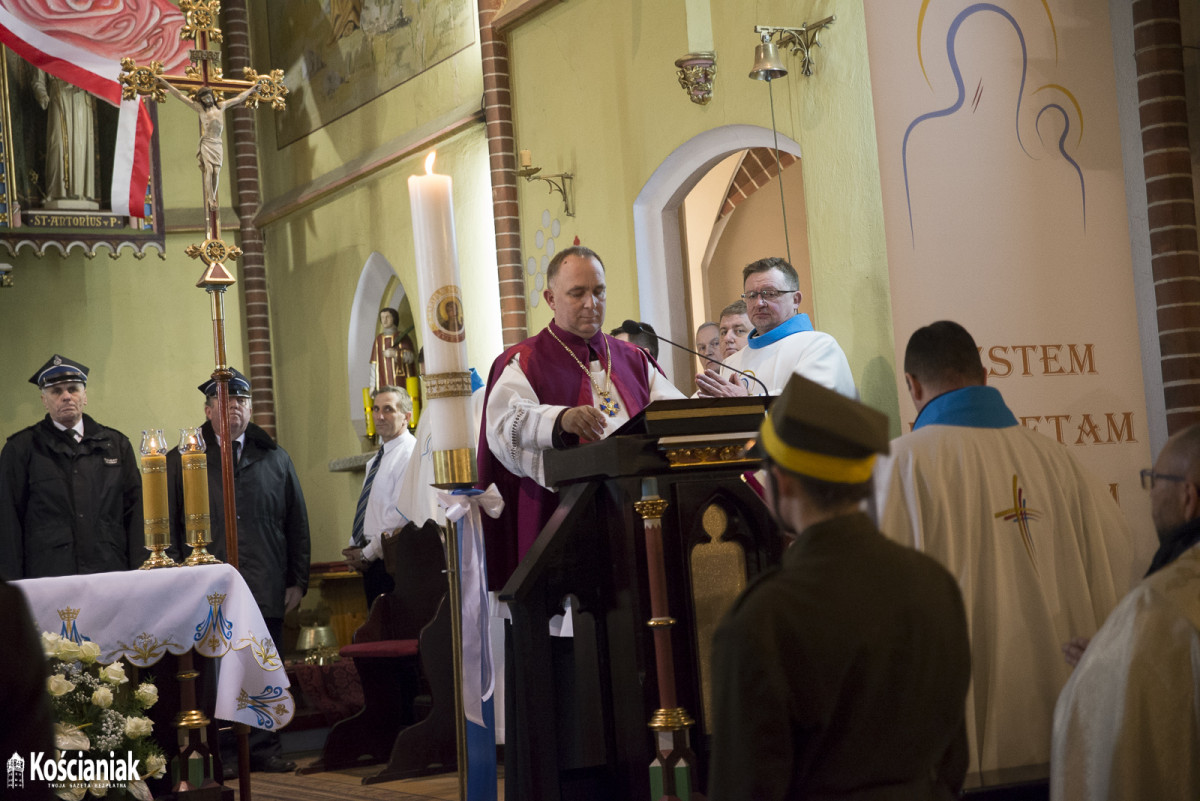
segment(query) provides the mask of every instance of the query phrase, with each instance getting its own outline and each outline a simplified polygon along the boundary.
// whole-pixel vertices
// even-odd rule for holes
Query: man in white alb
[[[912,432],[893,441],[890,457],[880,460],[875,473],[880,528],[886,536],[933,556],[955,576],[963,593],[971,633],[973,685],[966,704],[971,771],[1046,764],[1049,760],[1054,704],[1069,674],[1061,649],[1072,637],[1093,635],[1126,590],[1131,573],[1132,541],[1124,516],[1103,484],[1086,472],[1062,444],[1020,425],[996,389],[986,386],[986,372],[972,336],[957,322],[939,321],[914,332],[905,350],[904,373],[918,415]]]
[[[758,379],[754,381],[741,373],[708,369],[695,377],[700,397],[712,397],[779,394],[794,372],[851,398],[858,396],[846,356],[832,335],[814,330],[808,315],[798,312],[801,295],[798,276],[794,268],[783,258],[769,257],[749,264],[743,271],[744,293],[748,316],[754,327],[745,347],[726,359],[726,364]]]
[[[1051,768],[1051,800],[1056,801],[1122,801],[1129,799],[1192,801],[1200,797],[1200,518],[1200,425],[1193,425],[1169,438],[1152,469],[1141,471],[1143,487],[1150,491],[1153,521],[1161,544],[1146,576],[1117,606],[1091,641],[1062,692],[1055,711]]]

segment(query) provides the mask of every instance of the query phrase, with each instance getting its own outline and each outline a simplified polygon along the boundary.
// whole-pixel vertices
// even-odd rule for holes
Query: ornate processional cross
[[[186,23],[181,32],[181,38],[196,41],[197,47],[189,51],[190,63],[183,75],[163,75],[163,63],[155,61],[148,66],[139,66],[130,58],[121,59],[121,80],[125,100],[146,94],[157,102],[164,102],[169,91],[199,114],[201,135],[198,157],[203,177],[206,239],[201,245],[191,245],[185,250],[190,257],[201,259],[207,268],[196,285],[207,289],[232,285],[237,281],[223,263],[227,258],[234,259],[241,255],[240,248],[228,246],[221,238],[217,184],[223,159],[223,130],[225,109],[244,102],[253,109],[261,102],[269,103],[275,111],[284,109],[287,89],[283,82],[283,70],[276,69],[263,76],[247,66],[244,70],[244,79],[223,78],[220,65],[220,51],[209,49],[209,42],[222,42],[222,33],[217,25],[220,8],[219,0],[180,0],[180,9],[186,14]],[[235,93],[235,97],[225,100],[225,93]]]
[[[283,70],[273,70],[264,76],[246,67],[243,80],[224,78],[220,66],[220,51],[208,49],[210,42],[220,42],[223,34],[217,25],[220,9],[219,0],[180,0],[179,7],[185,13],[186,23],[180,34],[182,39],[196,41],[197,47],[189,51],[190,63],[183,75],[163,75],[163,63],[155,61],[148,66],[138,66],[132,58],[122,59],[120,79],[125,100],[147,95],[156,102],[163,102],[168,91],[199,114],[200,126],[198,159],[203,178],[206,239],[201,245],[192,244],[185,251],[191,258],[201,258],[206,268],[197,285],[209,294],[211,302],[216,368],[213,375],[217,388],[217,401],[220,411],[215,421],[218,439],[228,443],[229,428],[228,423],[229,381],[233,374],[226,361],[225,318],[223,300],[225,289],[237,281],[224,262],[242,255],[240,249],[227,245],[221,237],[217,186],[224,153],[224,109],[245,102],[251,107],[267,101],[275,111],[285,109]],[[237,522],[233,481],[232,448],[223,448],[221,453],[227,558],[230,564],[237,566]],[[238,92],[233,98],[224,99],[228,92]]]

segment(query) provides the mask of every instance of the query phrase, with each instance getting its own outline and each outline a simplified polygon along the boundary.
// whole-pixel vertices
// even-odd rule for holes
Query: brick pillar
[[[239,220],[239,244],[243,251],[241,259],[243,290],[246,308],[245,320],[250,362],[243,368],[250,379],[253,402],[253,421],[275,438],[276,434],[268,297],[264,251],[264,237],[253,221],[261,205],[256,147],[255,112],[243,104],[227,112],[227,129],[232,131],[233,160],[231,175],[234,204]],[[224,0],[222,26],[227,76],[241,79],[244,67],[251,66],[248,17],[245,0]]]
[[[1155,289],[1167,426],[1170,434],[1200,420],[1200,269],[1187,114],[1178,0],[1134,0],[1132,7],[1141,130],[1148,210],[1152,273]]]
[[[503,38],[492,29],[491,22],[503,0],[480,0],[479,20],[484,86],[485,119],[490,161],[503,343],[506,347],[527,338],[525,284],[522,263],[515,170],[516,163],[512,116],[508,48]]]

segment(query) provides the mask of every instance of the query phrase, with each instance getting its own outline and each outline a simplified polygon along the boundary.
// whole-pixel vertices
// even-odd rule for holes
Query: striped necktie
[[[352,531],[352,546],[363,549],[367,544],[367,539],[364,532],[365,517],[371,489],[381,462],[383,451],[382,446],[371,463],[357,504]]]

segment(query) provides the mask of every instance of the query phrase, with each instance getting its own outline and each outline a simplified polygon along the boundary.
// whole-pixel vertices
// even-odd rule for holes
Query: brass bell
[[[786,76],[788,71],[783,62],[775,43],[768,39],[756,46],[754,66],[748,76],[752,79],[767,81]]]

